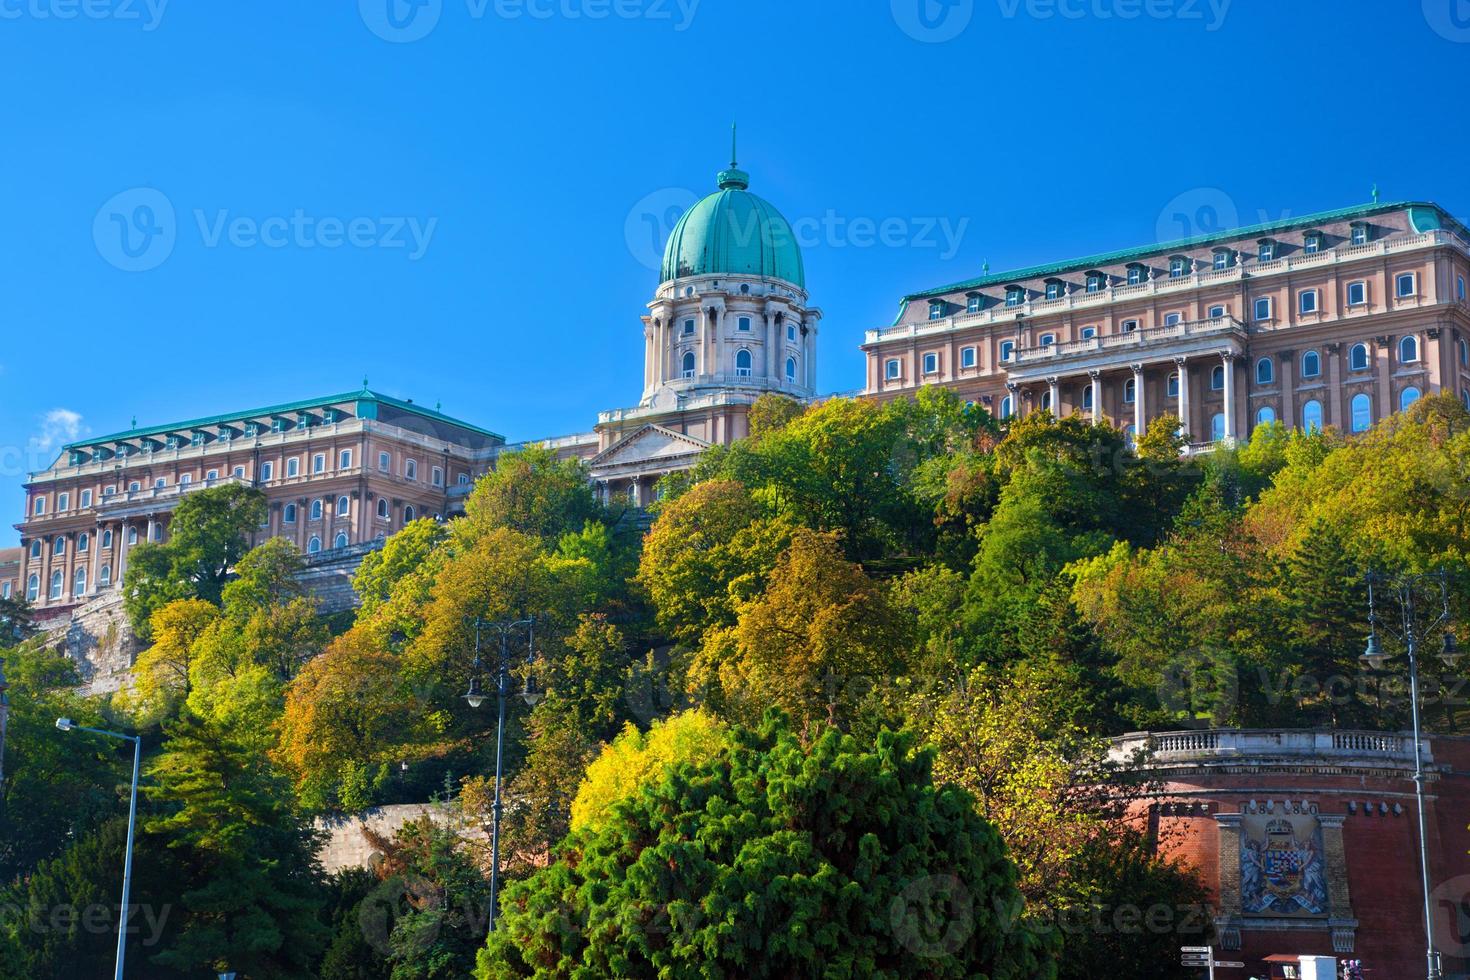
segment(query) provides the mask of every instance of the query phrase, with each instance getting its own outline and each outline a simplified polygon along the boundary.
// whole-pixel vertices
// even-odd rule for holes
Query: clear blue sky
[[[1172,237],[1236,216],[1244,223],[1366,201],[1376,181],[1385,199],[1432,198],[1464,217],[1469,146],[1463,92],[1470,61],[1470,2],[1436,0],[860,0],[252,0],[0,0],[0,195],[0,325],[0,544],[14,543],[23,473],[67,437],[306,397],[354,388],[365,375],[382,391],[427,402],[517,439],[590,429],[598,410],[636,403],[641,383],[641,314],[655,284],[655,230],[726,163],[730,120],[741,122],[741,161],[761,193],[804,230],[810,292],[826,313],[819,370],[824,391],[861,385],[861,331],[891,320],[901,293],[979,273]]]

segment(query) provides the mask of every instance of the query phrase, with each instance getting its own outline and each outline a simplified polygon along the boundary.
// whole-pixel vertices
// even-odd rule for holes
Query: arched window
[[[1304,378],[1314,378],[1319,376],[1321,372],[1320,359],[1319,353],[1313,350],[1309,350],[1302,355],[1301,368],[1301,376]]]
[[[1419,359],[1418,344],[1416,336],[1411,335],[1402,337],[1399,343],[1399,360],[1401,364],[1416,363]]]
[[[109,528],[102,533],[101,540],[101,548],[105,550],[111,548],[113,544],[113,533]]]
[[[1263,357],[1258,360],[1256,367],[1256,384],[1268,384],[1272,382],[1274,378],[1274,366],[1271,358]]]
[[[1351,404],[1351,430],[1356,433],[1366,431],[1372,427],[1372,405],[1370,396],[1366,393],[1360,393],[1352,397]]]
[[[377,517],[382,520],[389,520],[389,504],[387,499],[380,497],[377,502],[376,509]]]
[[[1001,362],[1008,362],[1013,358],[1015,347],[1014,341],[1007,340],[1001,342],[999,346],[999,357]]]
[[[34,560],[39,560],[42,555],[42,544],[41,540],[37,539],[31,542],[30,551],[30,558]]]
[[[736,367],[736,375],[739,377],[749,377],[753,374],[752,365],[752,356],[750,351],[746,349],[742,349],[737,352],[735,361]]]
[[[1369,357],[1367,345],[1360,343],[1353,346],[1350,351],[1350,370],[1366,370],[1369,366]]]
[[[323,516],[323,501],[320,499],[315,499],[311,502],[310,509],[310,520],[320,520]]]
[[[99,588],[104,589],[110,587],[112,574],[111,566],[104,564],[101,568],[99,574]]]
[[[1093,385],[1090,383],[1083,387],[1082,408],[1089,412],[1093,407]]]
[[[681,366],[681,376],[685,379],[692,379],[695,374],[696,357],[692,351],[687,351],[682,355]]]
[[[1406,410],[1421,397],[1421,392],[1417,387],[1411,386],[1406,388],[1401,392],[1399,402],[1399,410],[1402,411]]]
[[[1176,372],[1169,375],[1167,382],[1167,395],[1170,397],[1177,397],[1179,393],[1179,374]]]
[[[1313,398],[1302,405],[1302,428],[1308,432],[1321,431],[1323,427],[1323,412],[1321,403]]]
[[[404,507],[404,519],[405,523],[412,522],[416,516],[416,510],[411,504]]]
[[[297,505],[294,503],[287,503],[283,509],[283,523],[290,524],[296,523],[297,517]]]
[[[89,551],[90,543],[90,535],[86,532],[81,532],[78,534],[77,547],[78,553],[85,553]]]
[[[405,470],[404,475],[406,479],[413,481],[417,479],[417,461],[410,459],[405,462]]]
[[[1211,376],[1211,390],[1222,390],[1224,387],[1225,374],[1223,365],[1217,365],[1212,369]]]
[[[334,543],[334,549],[346,549],[349,545],[349,541],[348,536],[344,531],[337,534]]]
[[[320,537],[313,535],[309,540],[307,550],[309,554],[318,554],[322,549],[322,545]]]
[[[67,546],[67,540],[65,536],[59,536],[54,539],[53,546],[53,554],[58,557],[66,555]]]
[[[337,501],[336,512],[338,517],[344,517],[349,515],[350,507],[349,497],[346,495],[341,495]]]
[[[1274,423],[1276,420],[1276,412],[1271,406],[1263,406],[1257,413],[1257,417],[1256,421],[1258,426]]]
[[[1125,439],[1125,444],[1131,449],[1136,446],[1136,430],[1134,424],[1130,423],[1124,426],[1123,432]]]
[[[1212,441],[1218,442],[1224,439],[1225,433],[1225,417],[1223,413],[1215,413],[1211,419],[1211,437]]]
[[[796,362],[794,358],[788,357],[785,363],[785,374],[788,382],[793,382],[796,380],[797,368]]]
[[[1461,338],[1457,342],[1459,362],[1462,366],[1470,366],[1470,344],[1465,339]]]
[[[1051,393],[1049,389],[1042,392],[1040,400],[1040,408],[1043,410],[1052,410],[1051,397]]]
[[[73,589],[73,595],[78,597],[83,596],[87,593],[87,570],[84,566],[76,569],[74,576]]]
[[[56,570],[51,575],[49,593],[49,598],[53,600],[62,598],[64,587],[64,577],[62,571]]]
[[[33,603],[39,599],[39,577],[35,574],[31,574],[28,579],[27,584],[27,601]]]
[[[1000,412],[999,417],[1002,419],[1009,419],[1013,414],[1013,401],[1012,396],[1008,395],[1002,398],[1000,405]]]
[[[1134,403],[1136,396],[1136,379],[1130,378],[1125,381],[1123,388],[1123,402],[1129,404]]]
[[[1045,333],[1040,338],[1040,347],[1046,347],[1053,346],[1056,341],[1055,335],[1051,333]]]

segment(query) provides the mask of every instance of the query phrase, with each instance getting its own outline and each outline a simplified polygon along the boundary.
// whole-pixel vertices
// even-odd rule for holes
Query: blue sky
[[[824,391],[861,385],[861,331],[889,321],[903,292],[1036,262],[1366,201],[1376,181],[1385,199],[1431,198],[1464,217],[1470,140],[1461,92],[1470,62],[1470,4],[1462,0],[704,0],[259,0],[0,0],[0,76],[3,80],[0,247],[0,544],[14,543],[24,474],[70,437],[349,390],[367,376],[382,391],[427,402],[516,439],[589,430],[599,409],[635,404],[641,384],[641,314],[655,284],[658,236],[727,161],[729,121],[740,120],[742,167],[804,235],[809,288],[826,313],[819,370]]]

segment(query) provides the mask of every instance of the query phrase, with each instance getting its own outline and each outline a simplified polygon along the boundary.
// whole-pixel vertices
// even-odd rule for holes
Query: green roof
[[[373,391],[365,385],[359,391],[275,405],[257,409],[228,413],[169,424],[138,428],[75,442],[62,447],[64,451],[147,437],[244,421],[263,416],[284,415],[328,407],[348,402],[388,406],[432,420],[446,423],[489,438],[504,441],[501,435],[407,401]],[[359,411],[358,417],[372,417]]]
[[[732,161],[731,168],[718,174],[719,190],[695,204],[676,224],[667,243],[661,269],[661,283],[696,275],[719,274],[781,279],[805,289],[803,258],[792,227],[776,208],[748,190],[749,176]]]
[[[1217,242],[1255,235],[1262,235],[1334,221],[1408,209],[1415,228],[1420,231],[1447,226],[1463,237],[1470,238],[1465,228],[1435,203],[1406,201],[1393,203],[1375,203],[1325,211],[1227,230],[1180,240],[1142,246],[984,276],[907,295],[903,299],[899,316],[910,301],[929,298],[952,292],[1015,283],[1023,280],[1124,262],[1164,252],[1196,248]]]

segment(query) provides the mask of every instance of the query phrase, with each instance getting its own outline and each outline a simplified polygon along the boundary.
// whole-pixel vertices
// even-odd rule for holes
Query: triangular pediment
[[[635,431],[592,458],[589,465],[595,468],[619,466],[648,462],[653,463],[698,454],[711,447],[708,442],[659,425],[650,423]]]

